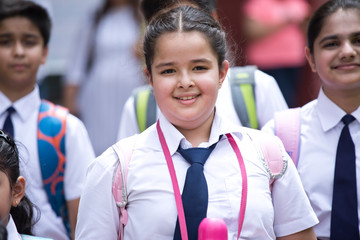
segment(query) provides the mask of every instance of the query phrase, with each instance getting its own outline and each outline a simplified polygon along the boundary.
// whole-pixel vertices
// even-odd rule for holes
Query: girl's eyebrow
[[[334,40],[339,39],[339,36],[337,35],[329,35],[331,36],[327,36],[320,40],[319,44],[320,42],[320,44],[324,42],[325,41],[330,40]],[[350,36],[351,38],[356,37],[360,35],[360,32],[354,32],[356,33],[352,33]]]
[[[166,62],[164,63],[160,63],[155,66],[155,68],[160,68],[170,66],[172,66],[176,63],[174,62]]]
[[[328,40],[334,40],[340,38],[336,35],[329,35],[331,36],[327,36],[320,40],[319,44],[320,44]]]
[[[155,66],[156,69],[159,68],[171,66],[175,65],[176,62],[167,62],[163,63],[160,63]],[[211,63],[211,60],[206,58],[201,58],[199,59],[195,59],[190,61],[193,63],[202,63],[206,62],[207,63]]]

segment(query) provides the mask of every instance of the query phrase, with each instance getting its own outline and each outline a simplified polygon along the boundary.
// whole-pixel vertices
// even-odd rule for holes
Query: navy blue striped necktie
[[[14,138],[14,128],[11,118],[12,115],[15,111],[15,109],[11,106],[6,110],[8,114],[6,118],[3,126],[3,130],[13,138]]]
[[[182,198],[185,217],[188,235],[189,240],[198,240],[198,228],[201,221],[205,218],[207,214],[208,200],[208,192],[207,183],[203,172],[205,163],[212,151],[215,147],[217,143],[215,143],[208,148],[195,148],[183,149],[179,146],[178,151],[191,165],[187,171],[185,182],[182,194]],[[174,236],[174,240],[181,240],[181,235],[180,230],[179,221],[177,220]]]
[[[333,192],[333,197],[331,217],[331,229],[330,240],[356,240],[360,239],[359,234],[358,211],[357,198],[356,181],[355,146],[350,134],[349,127],[348,125],[356,119],[351,115],[347,114],[341,119],[345,125],[343,128],[339,139],[336,156],[335,170]]]

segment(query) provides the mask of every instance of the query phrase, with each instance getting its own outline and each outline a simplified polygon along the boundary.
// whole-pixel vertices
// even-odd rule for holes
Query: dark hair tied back
[[[220,68],[225,58],[227,49],[225,33],[219,23],[208,13],[189,6],[182,6],[170,10],[152,19],[146,29],[143,46],[146,66],[151,75],[151,68],[154,58],[154,52],[158,38],[165,33],[198,31],[203,34],[209,42],[209,44],[215,54],[216,54],[219,66]]]
[[[314,49],[314,43],[316,38],[317,38],[321,31],[324,25],[327,18],[338,10],[340,9],[347,10],[352,9],[356,10],[360,12],[360,1],[358,0],[329,0],[329,1],[320,6],[314,13],[311,18],[308,25],[307,34],[307,44],[309,48],[311,53],[313,53]]]

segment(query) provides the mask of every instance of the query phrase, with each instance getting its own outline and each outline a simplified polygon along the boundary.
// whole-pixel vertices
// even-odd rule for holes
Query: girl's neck
[[[210,137],[211,129],[214,118],[214,111],[209,118],[202,124],[199,126],[195,128],[183,128],[175,126],[184,136],[188,142],[189,141],[192,145],[193,147],[197,147],[200,143],[204,142],[208,142]]]
[[[350,114],[360,107],[360,88],[357,88],[348,90],[340,91],[342,90],[337,90],[325,89],[324,87],[324,92],[326,96],[344,111],[348,114]]]

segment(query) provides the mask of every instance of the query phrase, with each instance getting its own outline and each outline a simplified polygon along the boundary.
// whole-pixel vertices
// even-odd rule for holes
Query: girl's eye
[[[336,42],[326,42],[328,43],[324,43],[323,46],[325,48],[330,48],[338,46],[338,43]]]
[[[175,72],[175,70],[171,69],[167,69],[163,71],[161,71],[161,74],[170,74]]]
[[[195,67],[194,68],[195,71],[207,70],[209,68],[202,66],[197,66]]]
[[[353,39],[353,43],[359,45],[360,43],[360,37],[357,37]]]

